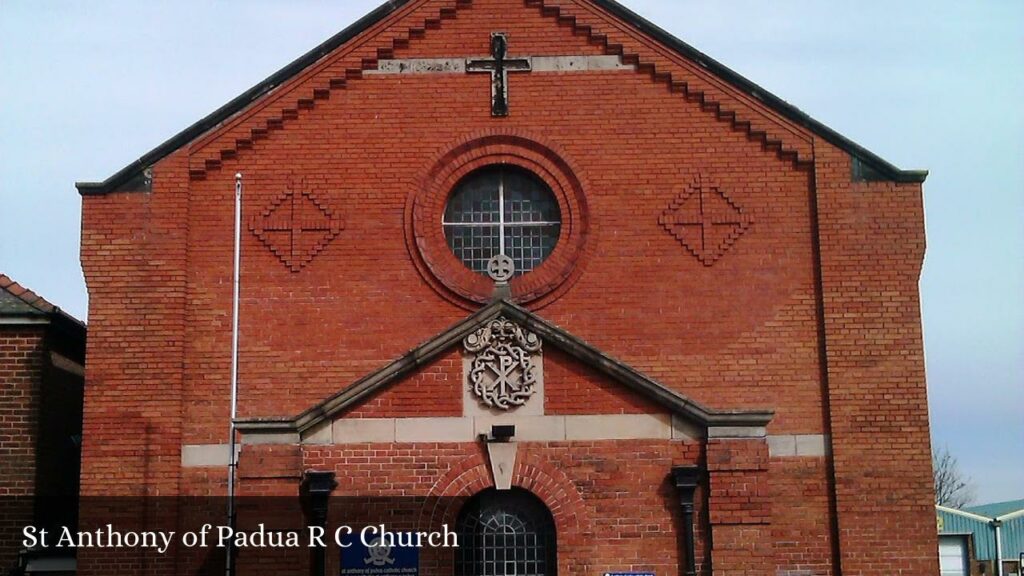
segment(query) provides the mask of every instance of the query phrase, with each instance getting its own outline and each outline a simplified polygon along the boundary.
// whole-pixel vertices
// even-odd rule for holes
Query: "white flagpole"
[[[235,420],[237,416],[238,386],[239,324],[240,263],[241,249],[240,243],[241,233],[242,173],[236,173],[235,178],[233,283],[232,306],[232,344],[229,445],[228,492],[227,512],[229,525],[233,530],[236,526],[235,493],[235,484],[237,468]],[[232,576],[234,572],[234,545],[229,543],[226,560],[226,576]]]

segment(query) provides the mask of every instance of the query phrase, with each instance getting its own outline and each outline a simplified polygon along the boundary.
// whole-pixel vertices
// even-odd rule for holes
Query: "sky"
[[[1024,166],[1024,3],[1019,0],[919,0],[846,2],[815,0],[624,0],[630,8],[901,168],[932,170],[925,187],[928,249],[921,285],[933,437],[936,446],[947,446],[976,485],[978,503],[1024,498]],[[81,201],[73,182],[102,180],[372,10],[380,0],[282,0],[276,1],[0,0],[0,270],[78,317],[87,318],[87,294],[79,262]]]

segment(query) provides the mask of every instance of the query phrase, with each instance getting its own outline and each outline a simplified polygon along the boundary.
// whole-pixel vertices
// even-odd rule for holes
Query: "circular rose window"
[[[469,175],[458,184],[447,203],[443,223],[446,240],[453,254],[468,268],[477,273],[485,273],[489,262],[496,256],[503,255],[511,259],[514,264],[515,275],[526,274],[539,267],[550,256],[558,242],[561,229],[561,213],[557,200],[546,184],[528,171],[517,167],[504,165],[484,168]]]
[[[589,227],[583,185],[560,153],[521,136],[500,134],[468,138],[434,159],[409,197],[406,213],[407,241],[413,261],[429,285],[451,301],[470,310],[493,299],[497,280],[507,278],[511,301],[537,308],[560,297],[582,273]]]

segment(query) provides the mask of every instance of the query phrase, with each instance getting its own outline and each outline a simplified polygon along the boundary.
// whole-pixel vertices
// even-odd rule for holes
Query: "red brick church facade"
[[[921,172],[899,170],[610,0],[410,0],[390,2],[103,183],[83,183],[82,259],[90,294],[82,479],[83,496],[223,496],[227,484],[234,196],[237,172],[243,181],[237,494],[296,496],[309,471],[334,473],[334,496],[464,497],[510,486],[544,504],[555,526],[554,561],[538,573],[591,575],[618,572],[719,575],[933,575],[937,566],[918,281],[925,248]],[[478,175],[516,195],[523,181],[543,192],[557,224],[449,225],[454,192]],[[129,562],[116,555],[82,553],[79,573],[190,573],[186,562]],[[503,250],[519,271],[505,287],[474,266]],[[423,574],[452,574],[452,559],[442,558]],[[241,554],[239,573],[262,573]],[[309,573],[302,562],[273,573]],[[437,514],[454,522],[458,509]],[[333,552],[327,573],[339,573]]]

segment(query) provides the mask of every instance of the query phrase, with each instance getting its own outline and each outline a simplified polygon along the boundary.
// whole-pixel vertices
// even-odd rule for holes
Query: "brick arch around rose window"
[[[572,479],[560,469],[526,453],[521,453],[517,459],[513,474],[512,485],[527,491],[540,499],[552,514],[560,542],[564,539],[586,538],[594,534],[594,526],[583,498]],[[463,506],[470,498],[495,486],[485,456],[482,452],[468,457],[455,464],[435,482],[428,495],[427,502],[433,503],[432,507],[423,509],[419,525],[424,526],[454,525]]]
[[[563,150],[539,136],[520,130],[487,130],[470,134],[447,146],[426,163],[417,180],[409,183],[411,190],[406,202],[405,219],[406,243],[411,257],[424,281],[444,298],[466,309],[475,309],[493,298],[494,281],[468,269],[449,249],[441,222],[449,198],[461,180],[474,171],[494,165],[514,166],[529,172],[538,178],[550,189],[558,203],[562,219],[559,240],[550,257],[534,271],[513,279],[510,283],[512,301],[538,309],[554,301],[569,290],[583,272],[590,254],[590,219],[586,194],[587,184],[579,169]]]

